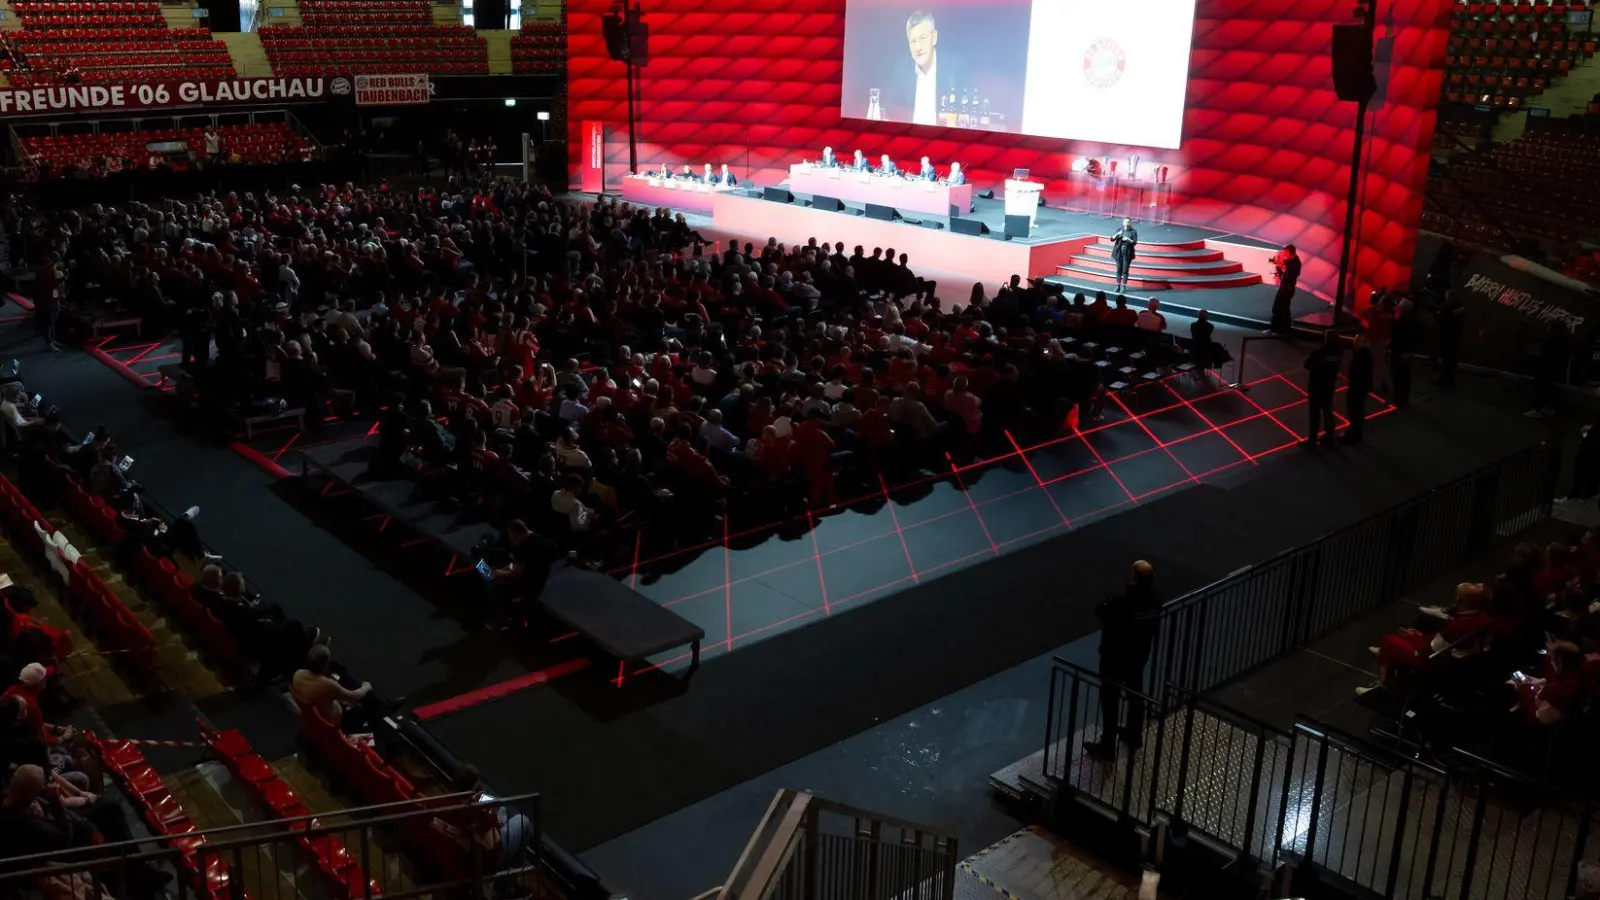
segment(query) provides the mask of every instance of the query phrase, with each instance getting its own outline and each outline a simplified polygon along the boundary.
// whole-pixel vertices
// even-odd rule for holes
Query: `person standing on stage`
[[[1413,302],[1407,297],[1395,304],[1394,317],[1389,344],[1389,370],[1392,381],[1392,400],[1395,406],[1404,407],[1409,404],[1412,381],[1412,367],[1416,352],[1422,348],[1424,337]]]
[[[919,178],[926,181],[932,181],[936,180],[936,168],[931,164],[929,156],[922,156],[920,164]]]
[[[823,150],[822,155],[819,161],[819,165],[823,167],[833,168],[839,166],[839,161],[831,146],[826,146]]]
[[[1134,750],[1141,746],[1144,729],[1145,701],[1142,691],[1144,674],[1159,628],[1161,600],[1153,585],[1153,566],[1146,560],[1134,562],[1129,582],[1122,595],[1108,598],[1098,605],[1096,613],[1100,620],[1099,667],[1101,678],[1101,728],[1099,740],[1084,744],[1084,751],[1095,758],[1108,759],[1115,757],[1117,738]],[[1122,716],[1124,692],[1127,696],[1126,716]]]
[[[1336,429],[1333,407],[1342,354],[1335,342],[1336,334],[1331,330],[1324,333],[1324,342],[1307,356],[1304,367],[1308,374],[1307,403],[1309,418],[1309,429],[1307,438],[1302,442],[1304,446],[1315,450],[1319,437],[1327,443],[1334,443]]]
[[[1271,320],[1269,331],[1276,334],[1286,335],[1292,332],[1291,301],[1296,292],[1298,279],[1301,273],[1302,263],[1293,244],[1284,247],[1275,261],[1279,287],[1273,303]]]
[[[1357,334],[1353,341],[1353,348],[1347,373],[1346,406],[1347,429],[1342,439],[1346,443],[1354,444],[1362,441],[1367,410],[1367,402],[1373,387],[1374,375],[1374,357],[1365,334]]]
[[[1136,255],[1136,246],[1138,242],[1138,234],[1129,218],[1124,218],[1121,228],[1111,237],[1113,247],[1112,256],[1116,266],[1117,291],[1126,290],[1131,265]]]

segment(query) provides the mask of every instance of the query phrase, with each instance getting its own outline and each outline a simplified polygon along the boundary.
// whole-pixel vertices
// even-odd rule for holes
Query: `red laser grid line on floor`
[[[825,615],[831,615],[832,611],[829,602],[820,549],[816,532],[816,526],[808,509],[807,516],[810,535],[813,546],[813,558],[815,562],[821,598]]]
[[[945,454],[947,461],[951,464],[952,474],[956,481],[958,488],[968,501],[968,505],[981,528],[994,554],[999,556],[999,550],[984,520],[979,512],[978,507],[960,476],[956,471],[956,468],[949,454]]]
[[[1127,413],[1133,421],[1185,474],[1189,482],[1196,484],[1200,483],[1197,477],[1190,471],[1188,467],[1171,452],[1169,445],[1156,436],[1144,423],[1141,416],[1134,414],[1119,397],[1112,393],[1112,400]],[[1190,434],[1191,438],[1196,436]],[[1202,432],[1200,436],[1206,434]]]
[[[1214,432],[1220,436],[1242,456],[1253,464],[1257,464],[1255,458],[1241,447],[1209,418],[1202,413],[1197,406],[1190,402],[1169,385],[1164,385],[1167,390]]]
[[[536,686],[548,683],[557,679],[590,668],[590,662],[585,658],[575,658],[528,674],[417,708],[413,712],[414,717],[424,721],[450,713],[456,712]]]
[[[886,482],[881,473],[878,475],[885,503],[885,507],[889,512],[910,572],[910,576],[914,583],[919,582],[919,577],[915,566],[913,562],[891,497],[888,490]]]
[[[1011,432],[1006,429],[1005,434],[1007,439],[1016,450],[1038,486],[1042,490],[1064,525],[1071,529],[1070,519],[1063,513],[1044,481],[1038,474],[1027,454],[1023,452]]]

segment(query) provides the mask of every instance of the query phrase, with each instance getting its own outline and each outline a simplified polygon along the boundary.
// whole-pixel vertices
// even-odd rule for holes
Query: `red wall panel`
[[[1335,99],[1329,54],[1332,23],[1349,21],[1354,0],[1199,0],[1182,147],[1157,150],[843,119],[839,115],[844,0],[677,0],[645,5],[653,58],[642,74],[638,140],[640,165],[726,163],[748,182],[775,183],[793,161],[818,154],[824,145],[905,159],[959,160],[979,187],[995,185],[1015,168],[1028,167],[1036,178],[1058,182],[1078,156],[1141,157],[1141,172],[1165,164],[1174,183],[1174,220],[1299,246],[1306,259],[1302,285],[1329,296],[1334,292],[1356,106]],[[1409,276],[1448,33],[1449,0],[1392,0],[1380,4],[1378,98],[1372,107],[1356,257],[1360,296],[1378,284],[1403,284]],[[624,68],[607,57],[599,23],[612,0],[568,0],[570,170],[577,168],[577,124],[593,118],[613,123],[616,137],[608,148],[611,184],[627,165]]]

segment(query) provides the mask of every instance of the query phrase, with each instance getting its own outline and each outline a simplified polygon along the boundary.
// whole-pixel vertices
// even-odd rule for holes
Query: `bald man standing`
[[[1133,564],[1129,581],[1122,595],[1108,598],[1095,610],[1102,624],[1099,652],[1099,669],[1102,680],[1100,700],[1102,729],[1098,741],[1085,744],[1085,752],[1097,759],[1115,758],[1117,738],[1134,750],[1141,746],[1146,712],[1143,691],[1144,672],[1158,631],[1161,601],[1153,586],[1153,567],[1148,561],[1140,560]]]

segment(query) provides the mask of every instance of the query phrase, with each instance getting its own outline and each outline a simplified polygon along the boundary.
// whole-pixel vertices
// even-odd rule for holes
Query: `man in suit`
[[[1273,304],[1269,330],[1274,333],[1288,335],[1292,330],[1291,301],[1296,292],[1298,279],[1301,273],[1302,264],[1293,245],[1286,245],[1280,253],[1276,261],[1279,286]]]
[[[918,177],[926,181],[932,181],[936,180],[936,169],[931,163],[929,157],[923,156],[921,159],[920,169]]]
[[[1135,750],[1142,745],[1146,712],[1143,688],[1145,672],[1160,626],[1161,599],[1153,584],[1153,565],[1140,559],[1133,565],[1129,581],[1122,595],[1108,598],[1099,604],[1096,611],[1102,625],[1099,648],[1101,730],[1098,740],[1084,744],[1087,755],[1103,760],[1115,758],[1118,739]]]
[[[880,158],[880,165],[878,169],[879,174],[886,175],[898,175],[899,171],[896,165],[891,158],[887,154],[883,154]]]
[[[965,175],[958,162],[951,162],[949,173],[946,179],[947,183],[952,186],[957,186],[966,184]]]
[[[1112,257],[1116,265],[1117,290],[1121,291],[1127,288],[1131,264],[1135,258],[1138,235],[1130,219],[1125,218],[1120,229],[1111,238],[1113,246]]]
[[[831,168],[839,166],[839,161],[830,145],[823,149],[821,157],[819,161],[820,166]]]
[[[717,183],[730,188],[737,186],[738,180],[735,175],[731,172],[727,164],[722,163]]]
[[[673,173],[668,164],[663,162],[656,176],[664,180],[669,180],[673,178]]]
[[[1324,334],[1324,343],[1309,354],[1304,364],[1307,375],[1307,404],[1309,416],[1308,436],[1301,444],[1312,449],[1316,448],[1319,438],[1326,443],[1334,443],[1336,426],[1333,410],[1333,405],[1342,358],[1342,351],[1336,343],[1337,335],[1331,330]]]
[[[937,24],[932,13],[920,10],[911,14],[907,21],[905,35],[909,51],[909,59],[895,68],[885,99],[885,115],[889,120],[925,125],[939,125],[940,85],[948,86],[946,91],[965,84],[960,60],[952,54],[940,51]]]
[[[698,180],[692,170],[688,165],[684,165],[681,173],[679,176],[682,180],[693,181]]]
[[[1374,360],[1367,336],[1358,333],[1353,340],[1353,349],[1348,368],[1346,398],[1346,416],[1348,426],[1342,440],[1346,443],[1358,443],[1362,440],[1367,412],[1367,402],[1373,386],[1374,374]]]
[[[710,163],[705,163],[701,179],[704,183],[713,185],[718,183],[715,173]]]
[[[857,149],[854,153],[853,161],[850,168],[856,171],[870,171],[870,164],[860,149]]]

